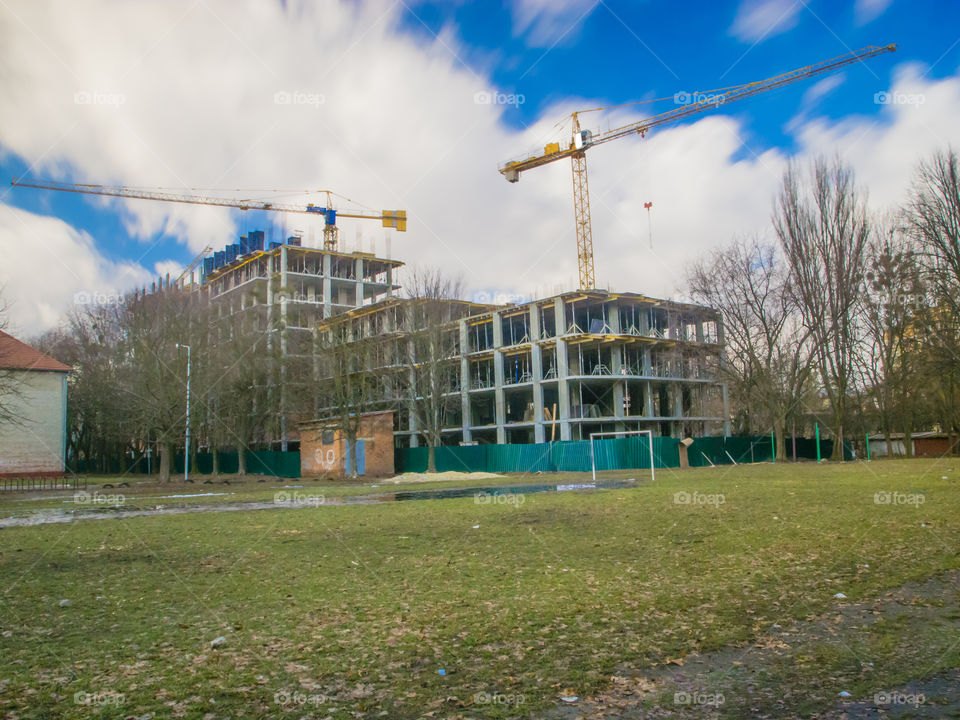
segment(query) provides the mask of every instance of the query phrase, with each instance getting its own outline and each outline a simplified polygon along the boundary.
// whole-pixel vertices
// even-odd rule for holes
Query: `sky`
[[[119,1],[2,0],[0,8],[0,173],[0,280],[11,332],[27,338],[57,326],[77,304],[120,301],[122,293],[168,273],[175,277],[206,245],[218,250],[249,230],[264,229],[274,240],[300,230],[307,244],[319,244],[322,225],[313,217],[74,194],[9,186],[9,178],[36,178],[268,200],[298,205],[323,202],[318,190],[334,190],[338,210],[405,209],[409,232],[396,234],[369,220],[339,220],[342,248],[371,251],[462,277],[472,299],[515,303],[578,287],[570,161],[561,161],[524,173],[517,184],[506,183],[497,166],[556,141],[569,141],[571,111],[615,106],[583,116],[583,126],[600,131],[672,109],[692,95],[768,77],[873,45],[897,44],[898,49],[836,72],[713,109],[688,120],[591,148],[587,155],[598,287],[682,299],[685,265],[740,233],[770,237],[771,206],[787,163],[836,156],[852,167],[873,211],[885,212],[905,199],[917,161],[960,140],[960,5],[952,0],[763,0],[668,2],[657,0],[372,1],[168,0]]]

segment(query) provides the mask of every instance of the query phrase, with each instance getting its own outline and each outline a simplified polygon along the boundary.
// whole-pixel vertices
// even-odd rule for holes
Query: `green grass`
[[[142,517],[1,530],[0,561],[0,699],[20,718],[89,717],[91,707],[75,704],[75,693],[121,693],[122,702],[99,705],[99,718],[120,718],[152,711],[163,717],[360,716],[511,717],[554,706],[561,694],[587,695],[604,688],[621,662],[639,670],[685,656],[749,642],[777,622],[814,616],[838,604],[832,595],[843,591],[852,602],[876,596],[888,588],[960,566],[960,492],[947,463],[888,461],[843,465],[774,465],[658,472],[657,481],[626,490],[524,496],[522,504],[477,505],[472,498],[377,505]],[[901,681],[904,667],[896,661],[895,637],[917,629],[892,627],[869,638],[882,662],[869,682]],[[832,647],[816,649],[811,667],[779,671],[780,683],[848,671],[852,658]],[[924,493],[923,505],[877,505],[877,491]],[[676,504],[677,492],[724,495],[720,505]],[[917,662],[937,670],[957,657],[931,650]],[[522,705],[475,702],[478,692],[522,699]],[[294,692],[304,705],[277,705],[275,695]],[[227,644],[212,651],[209,641],[225,635]]]

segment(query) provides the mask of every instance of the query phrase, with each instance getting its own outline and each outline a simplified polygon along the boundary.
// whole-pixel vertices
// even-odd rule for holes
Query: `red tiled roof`
[[[8,369],[65,372],[71,372],[70,367],[44,354],[0,330],[0,369]]]

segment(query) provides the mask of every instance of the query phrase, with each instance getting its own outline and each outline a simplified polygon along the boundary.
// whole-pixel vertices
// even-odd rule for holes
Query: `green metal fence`
[[[300,477],[300,451],[250,451],[246,454],[247,473],[292,478]],[[237,451],[218,452],[219,472],[223,474],[236,474],[239,468],[239,457]],[[213,453],[201,453],[196,456],[195,466],[193,463],[190,472],[198,474],[211,474],[213,470]],[[174,472],[184,473],[184,459],[182,453],[175,457]]]
[[[247,473],[291,478],[300,478],[300,451],[261,451],[247,451]],[[155,455],[149,462],[144,456],[135,460],[122,457],[114,457],[107,460],[97,459],[91,462],[81,460],[68,463],[68,471],[83,474],[147,474],[148,470],[154,474],[159,472],[159,458]],[[190,474],[208,475],[213,473],[213,453],[199,453],[191,458]],[[218,452],[219,472],[226,475],[238,473],[239,460],[237,451]],[[184,457],[182,453],[178,453],[173,460],[172,474],[182,474],[184,470]]]
[[[555,472],[564,471],[587,472],[591,470],[590,440],[545,443],[463,446],[443,446],[436,449],[436,471],[489,472]],[[696,438],[688,450],[688,459],[691,467],[773,461],[773,445],[771,436],[708,437]],[[597,439],[593,441],[597,470],[638,468],[650,468],[649,438],[643,434],[613,439]],[[424,447],[396,449],[395,454],[395,472],[426,472],[429,449]],[[679,467],[679,439],[658,436],[652,440],[656,467],[661,468]],[[815,442],[797,439],[797,458],[816,459]],[[822,455],[829,458],[833,441],[825,440],[820,442]],[[788,456],[792,459],[792,445],[789,439],[787,443]],[[852,459],[852,453],[847,449],[847,459]]]
[[[460,446],[444,446],[436,449],[437,471],[488,472],[560,472],[564,471],[587,472],[591,471],[591,457],[590,440],[578,441],[562,441],[550,443]],[[650,468],[649,438],[645,435],[625,438],[593,440],[597,470],[624,468]],[[395,450],[395,468],[397,472],[426,472],[429,449],[423,447],[399,449]],[[653,438],[653,449],[656,468],[675,467],[679,465],[678,440],[671,438]]]

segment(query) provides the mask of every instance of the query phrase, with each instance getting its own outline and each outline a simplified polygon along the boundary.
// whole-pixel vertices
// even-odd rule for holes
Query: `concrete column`
[[[648,417],[653,417],[654,413],[653,406],[653,383],[649,381],[644,383],[645,388],[644,392],[645,396],[644,401],[644,414]]]
[[[355,283],[356,291],[355,306],[360,308],[363,304],[364,274],[364,259],[359,257],[355,259]]]
[[[639,329],[642,335],[649,335],[650,329],[650,307],[642,307],[639,318]]]
[[[410,447],[419,447],[420,443],[419,429],[417,419],[413,409],[408,409],[409,421],[409,427],[411,431],[410,442]],[[408,384],[411,393],[415,393],[414,370],[411,366],[407,371],[408,375]],[[411,349],[409,345],[413,341],[408,341],[407,353],[410,358]],[[415,397],[409,397],[408,400],[412,403],[416,402]]]
[[[331,278],[332,268],[332,256],[328,254],[324,254],[322,258],[322,288],[323,318],[329,318],[332,314],[332,282]]]
[[[459,320],[460,344],[460,386],[463,442],[472,442],[472,422],[469,389],[470,385],[469,366],[467,355],[469,339],[467,325],[465,320]]]
[[[388,266],[386,273],[386,279],[387,289],[386,294],[388,298],[393,296],[393,266]]]
[[[615,302],[606,304],[605,309],[607,320],[607,324],[610,328],[613,334],[620,334],[621,330],[620,326],[619,309],[619,304]]]
[[[493,312],[493,329],[495,393],[495,413],[497,440],[498,445],[506,443],[506,438],[504,425],[506,421],[504,389],[503,354],[500,349],[503,343],[502,324],[502,319],[499,312]]]
[[[724,436],[730,436],[731,430],[729,414],[728,388],[726,383],[721,383],[722,395],[723,419],[723,430]]]
[[[568,346],[566,342],[557,338],[556,345],[557,377],[559,425],[560,429],[560,440],[571,440],[569,383],[568,376]]]
[[[620,418],[626,415],[623,405],[623,401],[625,396],[625,379],[622,378],[622,370],[624,367],[622,361],[623,344],[619,343],[615,343],[609,348],[610,356],[610,368],[615,378],[612,390],[614,410],[613,411],[614,416]],[[617,423],[616,429],[621,430],[625,429],[623,423]]]
[[[542,366],[542,359],[541,348],[538,342],[540,335],[540,327],[538,306],[534,303],[529,305],[530,330],[532,339],[531,346],[531,361],[533,380],[534,430],[534,441],[538,443],[544,442],[545,437],[543,407]]]
[[[555,324],[557,338],[565,334],[567,329],[565,310],[565,306],[563,301],[560,297],[554,299]]]

